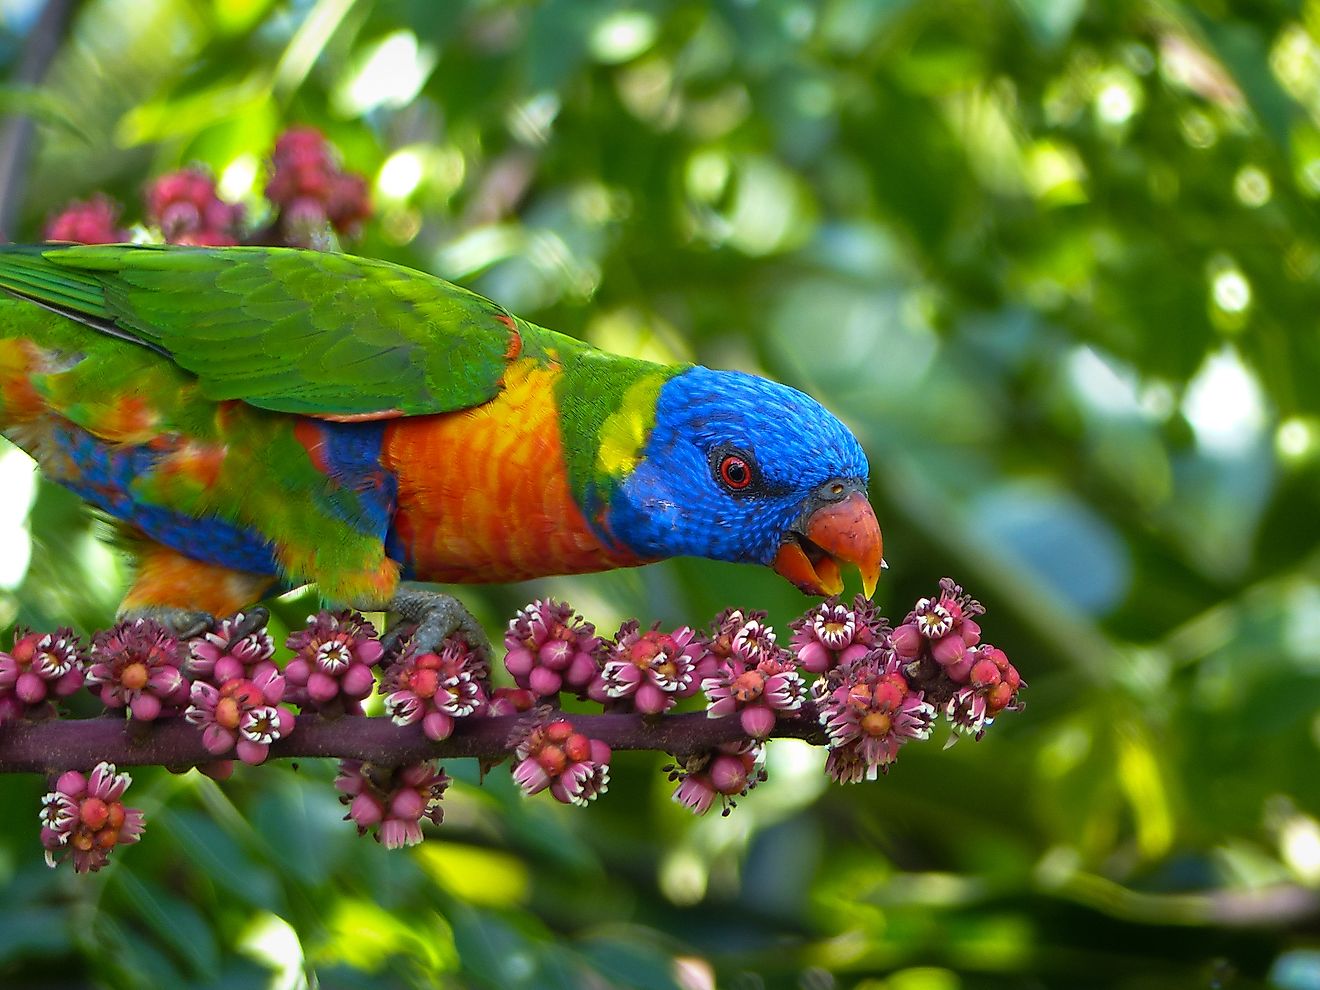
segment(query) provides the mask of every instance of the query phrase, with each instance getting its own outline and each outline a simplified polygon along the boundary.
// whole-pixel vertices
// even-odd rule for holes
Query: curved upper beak
[[[837,595],[844,589],[840,563],[856,565],[860,572],[866,597],[872,597],[884,566],[882,535],[874,512],[864,493],[854,487],[846,496],[808,509],[802,520],[784,534],[772,565],[774,570],[806,593],[817,595]]]

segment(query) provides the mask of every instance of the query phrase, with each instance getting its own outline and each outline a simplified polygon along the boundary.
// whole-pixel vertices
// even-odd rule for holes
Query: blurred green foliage
[[[722,0],[718,1],[94,0],[79,4],[44,86],[0,90],[0,107],[34,114],[38,133],[17,238],[32,238],[59,205],[99,189],[134,204],[148,176],[198,160],[220,176],[222,194],[259,210],[266,152],[288,122],[318,125],[373,182],[379,218],[353,248],[458,279],[528,317],[616,350],[757,370],[810,391],[851,423],[867,448],[891,566],[879,596],[892,616],[951,573],[990,607],[984,627],[1030,680],[1029,706],[976,745],[908,747],[893,773],[875,785],[827,789],[819,751],[784,742],[770,748],[770,779],[728,818],[692,819],[669,802],[658,755],[620,756],[609,796],[585,813],[518,797],[502,771],[478,788],[475,768],[456,764],[446,823],[419,849],[389,855],[342,824],[325,765],[242,769],[231,783],[142,771],[132,793],[150,814],[147,840],[89,879],[46,870],[37,844],[37,778],[0,782],[0,979],[5,986],[664,988],[935,990],[987,987],[1320,988],[1320,470],[1320,2],[1137,0]],[[10,562],[0,621],[96,628],[111,616],[127,569],[98,543],[75,497],[29,480],[30,464],[13,452],[0,459],[0,556]],[[770,573],[680,560],[635,571],[464,593],[492,628],[530,596],[556,592],[605,627],[625,616],[698,624],[728,603],[768,608],[781,624],[807,603]],[[39,10],[34,0],[0,2],[0,57],[15,65]]]

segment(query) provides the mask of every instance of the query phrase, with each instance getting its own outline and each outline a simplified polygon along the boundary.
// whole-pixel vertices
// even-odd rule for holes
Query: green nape
[[[567,355],[563,363],[563,373],[556,387],[556,400],[560,413],[561,436],[571,492],[589,520],[594,522],[597,511],[608,503],[615,488],[637,465],[653,428],[660,390],[667,381],[690,366],[685,364],[665,365],[611,354],[584,346]]]

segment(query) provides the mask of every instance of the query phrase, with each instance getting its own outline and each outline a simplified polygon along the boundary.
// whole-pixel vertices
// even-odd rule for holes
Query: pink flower
[[[111,708],[127,708],[130,716],[138,721],[151,721],[162,715],[176,715],[189,701],[189,684],[181,669],[186,653],[184,645],[159,623],[150,619],[140,618],[132,621],[121,622],[107,631],[97,634],[93,642],[87,679],[90,684],[96,686],[102,703]]]
[[[465,642],[451,638],[444,645],[441,653],[417,653],[410,645],[398,660],[390,666],[381,683],[381,692],[385,694],[385,711],[397,725],[407,725],[420,722],[427,737],[434,740],[443,740],[452,733],[456,719],[472,715],[483,701],[481,687],[476,672],[481,668],[477,656]]]
[[[308,618],[307,628],[290,634],[285,645],[297,654],[285,668],[284,675],[292,689],[291,700],[303,706],[322,710],[335,709],[361,714],[360,701],[371,693],[374,686],[373,667],[379,663],[384,652],[373,625],[357,613],[322,611]]]
[[[975,736],[978,741],[1000,712],[1006,710],[1018,710],[1023,706],[1017,695],[1025,685],[1016,669],[1001,650],[988,644],[984,644],[969,651],[970,667],[967,684],[956,691],[945,705],[945,713],[957,733]]]
[[[681,765],[667,767],[670,779],[679,782],[672,796],[675,801],[697,815],[704,815],[718,798],[722,805],[722,814],[727,816],[737,804],[732,798],[744,795],[766,777],[763,766],[764,746],[749,739],[720,746],[716,751],[688,759]]]
[[[810,673],[823,674],[842,664],[860,658],[882,643],[888,634],[887,624],[877,617],[873,605],[863,595],[858,595],[850,608],[832,598],[810,610],[792,624],[793,633],[791,645],[803,668]]]
[[[443,821],[442,797],[451,780],[442,769],[427,761],[393,768],[377,766],[354,760],[343,760],[334,786],[341,792],[340,801],[350,809],[344,819],[353,821],[360,836],[375,828],[374,837],[388,849],[419,844],[423,839],[420,821],[425,818],[438,825]]]
[[[763,739],[772,732],[780,713],[796,713],[808,696],[805,683],[797,669],[796,659],[784,651],[768,653],[754,666],[740,668],[731,664],[702,682],[702,687],[709,700],[707,715],[713,719],[738,713],[744,733],[755,739]]]
[[[596,685],[590,693],[594,697],[613,699],[631,699],[636,710],[644,714],[658,714],[671,708],[679,698],[692,695],[698,687],[695,676],[698,665],[707,652],[703,642],[691,628],[683,627],[670,634],[661,633],[658,628],[639,633],[638,621],[630,620],[621,627]]]
[[[819,703],[819,717],[829,737],[832,761],[827,761],[827,772],[840,782],[851,782],[864,778],[873,779],[896,759],[899,747],[910,739],[928,739],[935,710],[924,698],[922,692],[912,690],[903,674],[901,661],[878,652],[839,668],[831,690]]]
[[[281,704],[285,690],[285,679],[272,669],[259,674],[253,679],[238,678],[226,681],[218,687],[203,681],[194,682],[191,691],[192,702],[185,715],[188,722],[203,729],[203,746],[217,757],[235,753],[241,761],[256,766],[267,758],[270,744],[292,732],[296,724],[292,712]]]
[[[131,239],[128,231],[117,225],[120,209],[119,203],[100,193],[88,200],[72,202],[47,222],[44,237],[46,241],[63,241],[92,244],[124,243]]]
[[[215,246],[235,245],[243,214],[242,205],[225,203],[217,195],[214,179],[201,168],[195,166],[162,175],[151,183],[146,194],[147,216],[160,228],[165,240],[170,243]]]
[[[575,731],[570,720],[562,719],[532,729],[516,750],[517,763],[512,772],[515,781],[526,794],[533,794],[546,789],[561,803],[583,806],[607,791],[611,753],[607,745]]]
[[[944,669],[949,678],[957,683],[965,683],[972,663],[967,659],[967,651],[980,642],[980,627],[974,618],[984,613],[983,605],[964,593],[961,587],[947,577],[940,581],[940,593],[937,597],[920,599],[903,624],[893,631],[891,641],[896,654],[905,661],[914,661],[927,656]]]
[[[220,623],[219,627],[189,642],[190,658],[184,668],[193,679],[205,679],[217,685],[236,678],[252,679],[267,669],[276,670],[273,661],[274,643],[264,624],[255,628],[249,628],[248,616],[240,612]],[[237,632],[243,633],[235,638]]]
[[[54,789],[43,796],[41,813],[41,841],[46,850],[46,863],[52,867],[66,858],[71,858],[77,873],[94,872],[106,865],[111,852],[116,846],[137,843],[144,829],[144,816],[140,810],[125,808],[121,800],[132,779],[127,773],[117,773],[114,764],[102,762],[88,776],[73,770],[60,775]]]
[[[541,696],[553,696],[563,689],[584,692],[597,676],[599,669],[595,656],[601,644],[593,625],[584,621],[569,605],[549,599],[534,601],[519,611],[510,623],[505,635],[506,655],[504,664],[519,686]]]
[[[18,630],[10,652],[0,652],[0,724],[17,717],[28,717],[52,711],[50,701],[71,695],[83,686],[86,660],[81,652],[79,641],[69,628],[61,628],[52,633],[42,634]]]
[[[502,687],[496,689],[485,702],[481,712],[482,717],[494,717],[517,714],[529,711],[536,705],[536,696],[527,689]]]

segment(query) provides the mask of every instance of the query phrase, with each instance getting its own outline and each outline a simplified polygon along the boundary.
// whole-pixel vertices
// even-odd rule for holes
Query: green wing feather
[[[377,418],[447,412],[477,405],[497,395],[506,366],[521,344],[513,318],[493,302],[439,278],[381,261],[294,249],[254,247],[200,248],[169,246],[24,246],[0,245],[0,288],[113,335],[131,339],[161,352],[198,378],[204,394],[214,400],[238,399],[265,409],[330,418]]]

